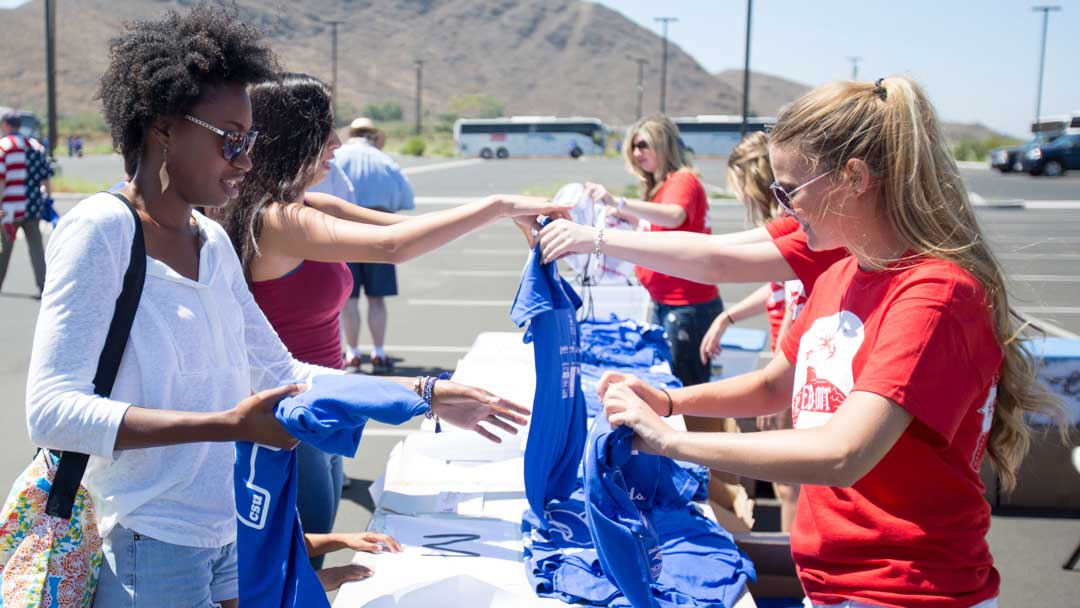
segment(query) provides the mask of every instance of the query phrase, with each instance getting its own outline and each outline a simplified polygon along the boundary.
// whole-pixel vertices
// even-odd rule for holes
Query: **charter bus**
[[[718,156],[729,155],[740,140],[742,120],[741,116],[723,115],[701,115],[689,117],[677,117],[672,119],[678,128],[686,151],[697,156]],[[776,122],[774,117],[749,117],[747,123],[747,132],[762,131]]]
[[[506,118],[486,119],[458,119],[454,125],[454,136],[459,154],[463,156],[478,156],[485,159],[496,158],[551,156],[568,156],[575,158],[585,155],[600,155],[604,153],[608,129],[599,119],[583,117],[560,118],[551,116],[515,116]]]

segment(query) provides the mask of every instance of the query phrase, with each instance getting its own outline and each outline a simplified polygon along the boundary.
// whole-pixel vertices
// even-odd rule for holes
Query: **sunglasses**
[[[224,142],[222,150],[224,159],[230,162],[242,153],[250,154],[259,131],[250,131],[246,133],[234,130],[222,130],[208,123],[190,115],[185,115],[184,118],[191,122],[209,130],[224,138]]]
[[[769,186],[776,200],[786,213],[792,216],[796,216],[793,208],[791,202],[798,191],[809,185],[830,174],[832,171],[827,171],[796,187],[789,191],[785,190],[776,180]]]
[[[645,151],[649,149],[649,143],[643,140],[639,140],[631,145],[631,149],[636,149],[640,151]]]

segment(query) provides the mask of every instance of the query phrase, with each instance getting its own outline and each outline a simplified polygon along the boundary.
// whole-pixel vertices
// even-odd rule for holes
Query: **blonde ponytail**
[[[778,205],[769,188],[774,179],[768,153],[768,136],[763,132],[753,132],[745,136],[736,146],[729,157],[727,165],[727,180],[729,186],[746,207],[748,221],[754,225],[761,225],[778,216]]]
[[[1016,485],[1016,472],[1030,445],[1030,431],[1025,418],[1026,413],[1043,413],[1055,421],[1063,442],[1068,437],[1063,405],[1037,380],[1034,359],[1021,345],[1018,337],[1023,325],[1009,304],[1004,271],[986,242],[954,160],[947,147],[934,109],[919,86],[908,77],[891,77],[874,83],[840,82],[821,85],[783,110],[769,139],[774,146],[790,145],[818,165],[839,169],[851,158],[863,159],[880,185],[881,210],[906,246],[918,256],[930,256],[951,261],[972,274],[983,286],[996,338],[1004,353],[997,390],[997,399],[987,450],[1005,491]]]

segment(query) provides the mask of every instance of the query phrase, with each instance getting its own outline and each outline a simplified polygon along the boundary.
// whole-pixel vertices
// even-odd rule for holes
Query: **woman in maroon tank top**
[[[299,360],[341,369],[342,357],[338,315],[351,290],[352,278],[344,262],[405,262],[502,218],[513,218],[531,236],[539,215],[564,215],[562,209],[541,198],[514,196],[493,196],[458,207],[419,216],[405,217],[364,209],[327,194],[304,194],[308,187],[322,180],[340,140],[334,131],[329,87],[315,78],[301,74],[287,74],[276,80],[259,84],[251,90],[253,128],[261,133],[252,150],[254,166],[241,185],[239,196],[228,204],[220,218],[238,253],[256,301],[293,355]],[[447,422],[472,429],[493,441],[499,441],[490,427],[516,433],[511,423],[523,423],[526,410],[479,389],[448,382],[438,382],[431,409]],[[340,460],[302,444],[298,449],[299,468],[298,507],[306,532],[324,533],[331,531],[341,493]],[[412,387],[414,378],[387,378]]]

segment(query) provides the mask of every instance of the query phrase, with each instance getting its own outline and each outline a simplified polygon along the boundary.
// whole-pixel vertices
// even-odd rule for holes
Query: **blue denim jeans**
[[[663,326],[672,351],[673,365],[672,373],[681,380],[684,386],[689,386],[709,382],[711,370],[709,365],[701,362],[699,353],[700,345],[712,322],[724,309],[723,303],[720,297],[707,302],[691,305],[675,306],[652,302],[652,323]]]
[[[296,449],[298,466],[297,507],[303,531],[313,533],[330,533],[333,528],[342,493],[342,456],[332,455],[309,445],[301,443]],[[324,557],[311,558],[312,565],[317,569],[322,568]]]
[[[215,607],[220,602],[238,597],[238,572],[237,551],[235,543],[219,548],[198,548],[165,543],[117,525],[103,541],[104,556],[93,605],[97,608],[147,608],[163,606],[181,606],[197,608]]]

